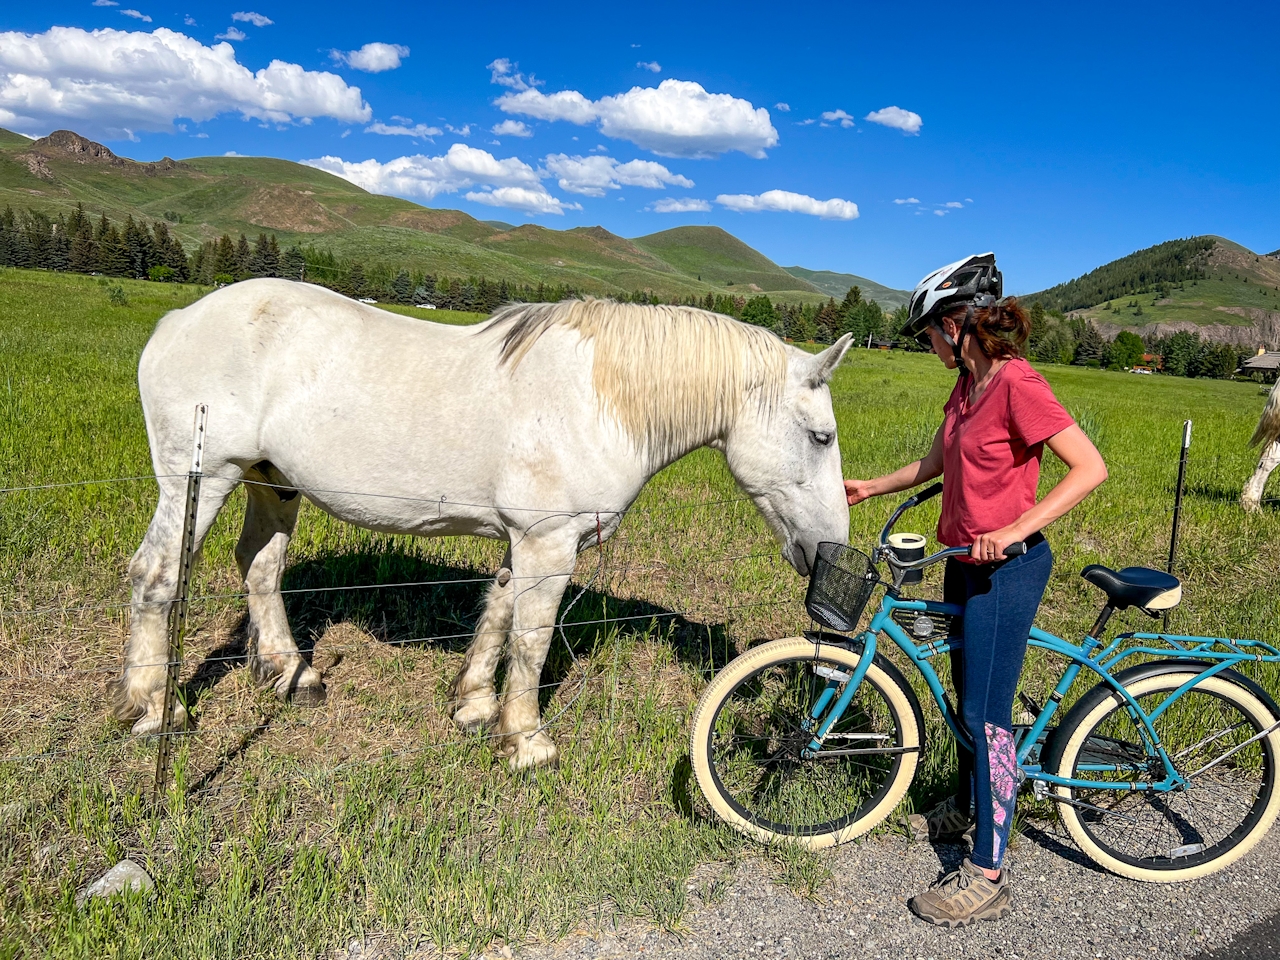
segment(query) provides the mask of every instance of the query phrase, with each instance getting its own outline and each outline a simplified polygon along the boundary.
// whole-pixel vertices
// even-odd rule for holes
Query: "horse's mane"
[[[748,394],[755,394],[759,402],[772,408],[782,393],[788,360],[781,340],[769,331],[726,316],[691,307],[623,304],[608,300],[588,299],[546,304],[512,304],[499,308],[484,329],[502,335],[501,363],[517,366],[545,331],[556,325],[576,332],[594,347],[593,388],[601,401],[642,449],[655,459],[666,460],[728,429]]]

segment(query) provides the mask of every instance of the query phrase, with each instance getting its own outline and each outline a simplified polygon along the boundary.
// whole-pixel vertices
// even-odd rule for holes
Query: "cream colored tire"
[[[1196,879],[1222,870],[1248,853],[1265,835],[1280,813],[1280,784],[1275,783],[1280,750],[1280,729],[1258,742],[1270,749],[1270,798],[1263,804],[1260,814],[1244,835],[1228,849],[1212,859],[1181,869],[1163,869],[1145,868],[1118,858],[1104,846],[1098,843],[1082,823],[1080,810],[1065,803],[1058,805],[1063,820],[1070,834],[1085,854],[1105,869],[1132,879],[1150,882],[1172,882]],[[1111,694],[1090,709],[1068,730],[1060,730],[1058,735],[1066,737],[1056,772],[1058,776],[1070,777],[1081,749],[1096,726],[1123,702],[1119,694]],[[1205,679],[1193,688],[1217,695],[1246,715],[1260,732],[1276,722],[1267,706],[1245,687],[1220,675]],[[1134,698],[1163,691],[1169,694],[1198,675],[1198,671],[1164,673],[1129,683],[1126,687]],[[1053,789],[1059,796],[1072,797],[1070,788],[1058,786]]]
[[[719,672],[701,697],[693,715],[690,752],[692,765],[700,789],[718,816],[740,831],[760,841],[789,843],[814,850],[849,841],[866,833],[886,818],[903,799],[916,771],[920,756],[922,723],[919,705],[898,670],[878,655],[868,669],[863,684],[872,686],[891,712],[899,734],[899,746],[905,748],[874,804],[834,830],[799,835],[774,831],[754,822],[727,796],[712,768],[711,748],[713,727],[725,701],[742,683],[763,669],[791,661],[811,661],[818,659],[853,669],[859,665],[860,654],[837,645],[817,644],[804,637],[790,637],[763,644],[734,659]]]

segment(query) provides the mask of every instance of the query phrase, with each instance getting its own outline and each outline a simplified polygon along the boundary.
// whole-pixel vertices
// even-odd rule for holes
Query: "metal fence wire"
[[[310,721],[262,715],[254,722],[196,726],[189,729],[174,729],[171,721],[183,671],[212,664],[246,662],[252,651],[184,655],[180,644],[189,607],[247,600],[248,591],[191,593],[188,578],[174,600],[156,602],[170,607],[170,654],[166,659],[123,666],[117,656],[106,662],[56,669],[11,670],[16,679],[71,680],[119,674],[126,670],[164,666],[171,681],[166,697],[167,721],[160,732],[140,735],[125,732],[107,743],[0,756],[0,764],[28,764],[63,760],[88,754],[120,754],[137,742],[157,745],[156,793],[165,790],[173,746],[179,741],[312,727]],[[695,611],[665,609],[633,615],[615,615],[573,620],[570,615],[585,595],[608,576],[608,549],[599,541],[596,562],[586,579],[578,584],[553,626],[570,661],[564,680],[506,693],[513,694],[562,688],[566,683],[575,683],[572,694],[539,726],[537,733],[560,721],[591,684],[603,679],[588,670],[567,636],[566,629],[680,619],[695,620]],[[263,481],[202,477],[195,457],[189,474],[127,476],[0,487],[0,496],[9,497],[57,490],[183,479],[188,479],[188,521],[194,520],[201,480],[253,484],[289,491],[492,508],[493,504],[472,504],[450,497],[422,498],[368,491],[307,490]],[[493,576],[481,576],[286,588],[252,595],[312,595],[423,588],[473,587],[493,582]],[[532,512],[548,517],[662,514],[703,509],[723,509],[750,502],[746,495],[664,504],[624,511],[606,510],[562,511],[523,505],[499,507],[514,512]],[[46,604],[24,609],[0,605],[0,631],[6,622],[118,612],[135,607],[135,602],[121,600],[96,603]],[[1196,472],[1257,463],[1258,454],[1245,451],[1233,454],[1191,455],[1186,465]],[[385,647],[404,647],[463,640],[480,635],[474,630],[383,640]],[[698,561],[701,567],[753,560],[782,561],[776,549],[728,554]],[[794,603],[790,600],[766,600],[717,605],[723,613]],[[415,755],[451,747],[450,743],[432,743],[384,753],[378,759]],[[336,656],[367,650],[367,645],[326,645],[325,653]],[[1153,462],[1128,463],[1108,460],[1109,467],[1151,469]],[[194,560],[189,527],[184,532],[185,558],[189,565]],[[192,793],[211,793],[226,788],[205,783]],[[360,760],[328,766],[331,775]],[[1262,503],[1280,503],[1280,497],[1268,497]],[[503,736],[493,732],[480,739],[490,740]],[[437,709],[435,705],[423,705],[421,712]],[[534,581],[543,577],[515,577]]]

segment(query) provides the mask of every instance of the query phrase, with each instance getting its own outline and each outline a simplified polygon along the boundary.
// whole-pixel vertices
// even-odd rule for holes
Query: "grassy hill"
[[[738,288],[735,292],[742,293],[800,290],[821,294],[818,288],[792,275],[769,259],[719,227],[709,226],[684,226],[637,238],[634,242],[637,246],[656,255],[679,271],[725,287]]]
[[[1039,300],[1047,306],[1095,321],[1109,336],[1125,328],[1143,334],[1194,330],[1211,339],[1235,343],[1243,347],[1280,348],[1280,261],[1269,255],[1263,256],[1222,237],[1208,236],[1168,242],[1130,254],[1064,284],[1021,298],[1028,302]]]
[[[849,288],[856,285],[861,288],[864,298],[878,302],[887,311],[891,311],[909,302],[911,291],[894,289],[883,285],[869,279],[850,274],[827,271],[816,271],[798,266],[783,268],[786,272],[811,284],[830,296],[840,300],[845,296]]]
[[[646,290],[665,296],[712,292],[747,295],[759,289],[787,301],[813,302],[826,298],[817,287],[791,274],[734,237],[716,228],[690,227],[629,241],[597,226],[558,231],[531,224],[515,226],[502,221],[480,221],[461,211],[427,208],[403,199],[372,194],[332,174],[286,160],[258,157],[204,157],[141,163],[116,155],[106,147],[64,130],[37,141],[0,129],[0,204],[39,209],[56,217],[82,203],[93,216],[103,212],[116,221],[128,215],[167,222],[188,247],[219,236],[275,232],[282,244],[308,245],[343,258],[415,268],[446,275],[474,275],[524,284],[562,284],[597,293]]]

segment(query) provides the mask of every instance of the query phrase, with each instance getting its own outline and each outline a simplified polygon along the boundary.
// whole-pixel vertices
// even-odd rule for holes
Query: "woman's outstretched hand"
[[[853,506],[874,495],[871,489],[872,481],[852,479],[845,479],[844,486],[848,505]]]

